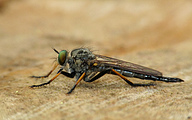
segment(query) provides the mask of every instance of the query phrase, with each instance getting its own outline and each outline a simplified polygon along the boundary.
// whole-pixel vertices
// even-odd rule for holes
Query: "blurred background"
[[[6,101],[6,100],[2,98],[8,97],[3,93],[9,94],[13,91],[7,88],[13,87],[12,83],[17,86],[21,87],[23,83],[27,84],[25,78],[34,73],[44,74],[50,67],[53,60],[49,58],[56,57],[56,53],[51,49],[53,47],[60,51],[64,49],[69,50],[80,47],[87,47],[99,54],[126,59],[138,63],[143,63],[149,66],[154,66],[169,73],[172,71],[176,71],[191,65],[192,41],[192,1],[190,0],[181,1],[177,0],[156,1],[152,0],[125,0],[115,1],[117,0],[94,1],[82,0],[78,1],[56,0],[0,0],[0,72],[1,76],[0,83],[0,88],[5,91],[1,93],[1,100]],[[16,108],[12,113],[13,115],[18,110],[23,111]],[[5,113],[0,117],[10,115],[10,111],[9,114]],[[1,109],[6,108],[10,105],[4,105]],[[172,63],[172,67],[164,68],[165,66],[171,66]],[[10,103],[13,102],[10,97]],[[158,60],[161,56],[162,60]],[[169,60],[169,64],[165,62]]]
[[[52,54],[54,54],[51,49],[52,46],[59,50],[65,49],[70,50],[77,47],[88,47],[101,53],[108,55],[120,55],[131,52],[146,50],[157,49],[163,47],[168,47],[182,42],[191,40],[192,26],[192,3],[190,0],[184,1],[174,1],[170,0],[166,1],[141,0],[113,1],[76,1],[54,0],[43,0],[39,1],[35,0],[24,0],[20,1],[16,0],[1,0],[0,5],[0,46],[1,50],[0,54],[1,58],[1,65],[12,64],[18,60],[14,59],[23,59],[22,57],[29,59],[36,59],[38,56],[42,58],[42,54],[46,58]]]

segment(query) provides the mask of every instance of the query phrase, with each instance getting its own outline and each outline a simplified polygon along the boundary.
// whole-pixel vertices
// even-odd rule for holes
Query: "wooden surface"
[[[0,11],[0,95],[0,119],[19,120],[23,119],[36,120],[50,119],[63,120],[76,119],[88,120],[92,119],[103,120],[114,120],[118,119],[123,120],[127,119],[134,120],[140,119],[153,120],[185,120],[192,119],[192,46],[192,1],[175,1],[171,0],[165,1],[157,1],[149,0],[143,1],[139,0],[119,1],[85,1],[39,0],[23,0],[21,1],[11,1],[6,3]],[[74,79],[68,78],[61,75],[48,86],[34,89],[30,89],[28,86],[45,82],[56,75],[56,70],[49,78],[43,79],[33,79],[28,77],[32,75],[44,75],[49,72],[53,64],[53,59],[58,55],[50,48],[53,47],[59,50],[65,49],[69,51],[79,47],[87,47],[92,49],[95,53],[109,56],[124,60],[156,69],[164,73],[165,76],[184,78],[185,83],[170,83],[156,82],[157,86],[153,87],[141,87],[133,88],[127,84],[119,77],[112,75],[107,75],[92,83],[81,82],[72,94],[66,95],[68,91],[74,84]],[[130,78],[133,83],[148,83],[154,81],[146,81]]]

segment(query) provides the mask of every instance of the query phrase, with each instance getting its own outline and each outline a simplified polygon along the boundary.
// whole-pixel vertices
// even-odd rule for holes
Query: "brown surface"
[[[102,1],[94,2],[84,1],[70,2],[59,0],[24,0],[20,1],[12,1],[6,4],[0,14],[0,75],[0,119],[92,119],[133,119],[160,120],[164,119],[177,120],[183,120],[192,119],[192,78],[191,76],[192,70],[192,2],[188,1],[182,2],[169,0],[165,2],[153,2],[153,0],[143,1],[134,0],[117,2],[115,1]],[[64,94],[74,85],[74,79],[67,78],[63,76],[59,76],[52,84],[45,87],[34,89],[29,89],[28,86],[44,82],[55,75],[56,71],[47,79],[40,80],[29,78],[30,75],[45,75],[51,68],[53,59],[49,58],[56,57],[56,53],[50,47],[54,47],[59,50],[64,49],[70,50],[82,46],[91,48],[96,53],[103,54],[157,69],[163,72],[165,76],[179,77],[184,79],[185,83],[167,83],[157,82],[157,87],[144,87],[132,88],[117,76],[107,75],[92,83],[87,83],[82,81],[71,95]],[[131,78],[130,80],[136,83],[151,82]]]

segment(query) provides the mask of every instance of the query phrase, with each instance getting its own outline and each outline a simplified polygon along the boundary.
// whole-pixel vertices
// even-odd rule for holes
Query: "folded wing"
[[[139,65],[129,62],[128,62],[121,60],[105,56],[101,55],[95,55],[98,63],[101,64],[102,64],[107,67],[110,67],[122,70],[130,71],[131,72],[143,74],[155,76],[162,76],[162,73],[156,70],[146,67]]]

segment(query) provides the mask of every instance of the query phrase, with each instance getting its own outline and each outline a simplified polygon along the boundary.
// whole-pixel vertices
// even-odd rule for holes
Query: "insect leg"
[[[56,68],[58,65],[58,63],[55,63],[52,69],[47,75],[41,76],[29,76],[32,78],[45,78],[49,76]]]
[[[57,75],[50,80],[48,82],[37,85],[34,85],[30,86],[31,88],[43,86],[51,83],[54,79],[58,77],[61,73],[59,72]]]
[[[141,86],[154,86],[154,84],[135,84],[130,81],[125,77],[121,74],[115,70],[113,69],[110,70],[115,74],[119,76],[126,82],[130,85],[134,87]]]
[[[70,94],[75,88],[78,84],[83,78],[85,76],[85,72],[84,72],[77,81],[76,83],[72,88],[67,94]]]
[[[110,71],[108,70],[104,70],[106,71],[103,71],[98,74],[92,78],[85,81],[88,82],[92,82],[98,79]]]

